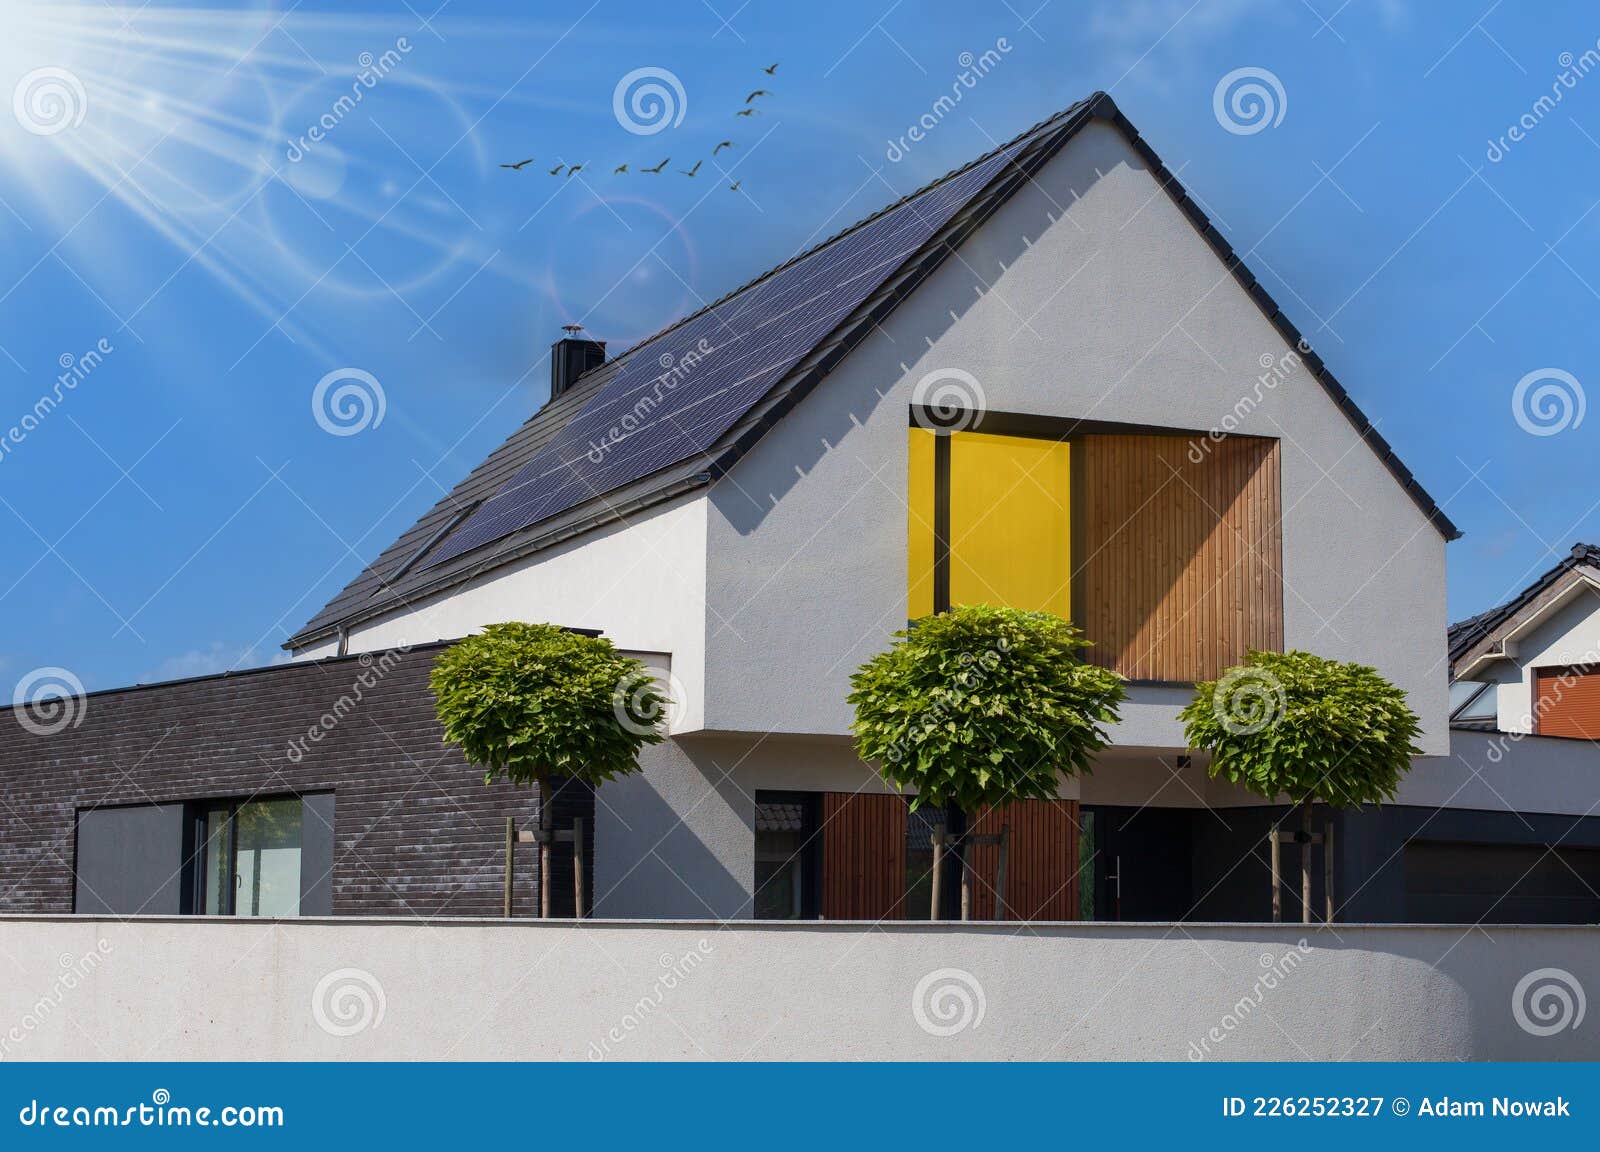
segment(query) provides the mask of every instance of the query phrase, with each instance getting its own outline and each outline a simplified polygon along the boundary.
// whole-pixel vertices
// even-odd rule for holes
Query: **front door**
[[[1186,917],[1193,904],[1191,850],[1192,812],[1183,809],[1097,806],[1083,808],[1085,844],[1083,871],[1085,882],[1094,873],[1092,904],[1087,896],[1081,905],[1086,918],[1115,921],[1174,921]]]

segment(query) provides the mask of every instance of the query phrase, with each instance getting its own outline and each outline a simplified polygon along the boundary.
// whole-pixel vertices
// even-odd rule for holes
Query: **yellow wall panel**
[[[914,427],[910,428],[908,490],[908,619],[918,619],[934,613],[935,471],[935,435],[930,431]]]
[[[1070,619],[1070,450],[1067,442],[963,432],[951,436],[950,531],[951,552],[950,591],[952,604],[977,603],[1054,613]]]

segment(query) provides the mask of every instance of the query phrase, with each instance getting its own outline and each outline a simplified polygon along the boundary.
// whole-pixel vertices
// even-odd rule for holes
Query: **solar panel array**
[[[634,350],[616,373],[567,425],[445,541],[425,566],[430,568],[653,473],[704,454],[799,362],[854,312],[1001,171],[1029,141],[1025,138],[946,181],[929,189]]]

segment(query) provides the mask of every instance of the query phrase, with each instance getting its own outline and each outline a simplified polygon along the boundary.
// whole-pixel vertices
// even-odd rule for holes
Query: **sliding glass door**
[[[300,915],[302,837],[302,801],[296,797],[213,805],[206,811],[203,824],[205,840],[201,909],[204,914],[262,917],[290,917]]]

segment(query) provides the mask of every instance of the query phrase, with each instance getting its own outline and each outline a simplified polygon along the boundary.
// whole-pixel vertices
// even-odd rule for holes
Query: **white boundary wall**
[[[1545,1036],[1533,1033],[1565,1013],[1555,983],[1572,997],[1600,990],[1600,935],[1591,927],[1494,927],[1491,935],[1462,926],[1336,926],[1336,932],[1292,925],[904,925],[702,923],[307,920],[287,922],[15,917],[0,919],[0,951],[8,969],[0,987],[0,1057],[7,1060],[698,1059],[1594,1059],[1600,1056],[1600,1020],[1593,1012]],[[1529,983],[1516,1010],[1513,995],[1529,973],[1558,969]]]

